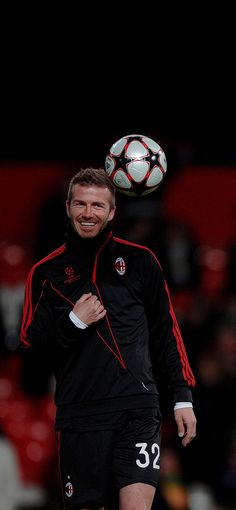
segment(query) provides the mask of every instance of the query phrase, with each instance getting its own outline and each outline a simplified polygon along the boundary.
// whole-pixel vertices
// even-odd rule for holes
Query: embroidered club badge
[[[115,268],[118,273],[118,274],[123,275],[125,274],[126,269],[126,265],[124,259],[122,257],[118,257],[115,262]]]
[[[65,486],[66,492],[65,492],[67,497],[69,498],[72,497],[74,490],[73,486],[71,482],[67,482]]]

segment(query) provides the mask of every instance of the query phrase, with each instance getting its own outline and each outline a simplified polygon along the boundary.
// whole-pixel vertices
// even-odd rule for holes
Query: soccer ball
[[[106,157],[105,162],[105,170],[116,188],[121,192],[127,195],[136,197],[146,195],[158,188],[162,181],[167,169],[167,162],[165,154],[159,144],[152,139],[146,136],[138,134],[131,134],[121,138],[111,146],[109,153]]]

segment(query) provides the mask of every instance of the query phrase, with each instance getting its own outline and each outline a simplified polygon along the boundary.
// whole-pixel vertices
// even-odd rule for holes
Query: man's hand
[[[87,294],[83,294],[76,302],[72,311],[82,322],[88,326],[101,319],[106,315],[106,311],[96,295],[91,294],[93,293],[89,293]]]
[[[183,446],[187,446],[192,440],[196,435],[196,423],[197,423],[195,415],[192,408],[182,408],[174,411],[175,420],[177,425],[178,431],[178,436],[183,438],[182,440],[182,444]]]

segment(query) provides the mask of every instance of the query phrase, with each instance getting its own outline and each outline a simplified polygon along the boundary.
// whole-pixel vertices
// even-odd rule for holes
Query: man
[[[150,510],[158,481],[159,470],[161,417],[159,408],[158,379],[163,371],[173,396],[178,433],[185,447],[196,434],[196,421],[192,407],[192,396],[191,389],[195,383],[161,269],[155,255],[147,248],[113,237],[110,225],[115,213],[115,190],[104,170],[87,168],[78,172],[70,182],[66,207],[70,223],[68,227],[66,243],[39,262],[30,270],[27,283],[21,334],[22,345],[26,347],[44,347],[47,355],[47,346],[54,347],[56,387],[55,401],[57,407],[56,422],[62,495],[64,508],[89,510],[106,508],[109,489],[113,479],[119,491],[119,510]]]

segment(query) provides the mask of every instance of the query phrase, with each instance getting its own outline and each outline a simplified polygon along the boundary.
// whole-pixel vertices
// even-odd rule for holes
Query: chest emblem
[[[67,277],[64,281],[64,283],[71,283],[80,277],[80,275],[75,275],[74,268],[70,266],[69,266],[65,268],[65,274]]]
[[[73,486],[71,482],[67,482],[65,486],[66,491],[65,492],[67,497],[69,498],[73,496],[74,490]]]
[[[126,270],[126,265],[124,259],[122,257],[118,257],[115,262],[115,268],[118,273],[118,274],[123,275],[125,274]]]
[[[73,277],[74,275],[74,271],[73,267],[69,266],[65,268],[65,273],[67,276],[68,277]]]

